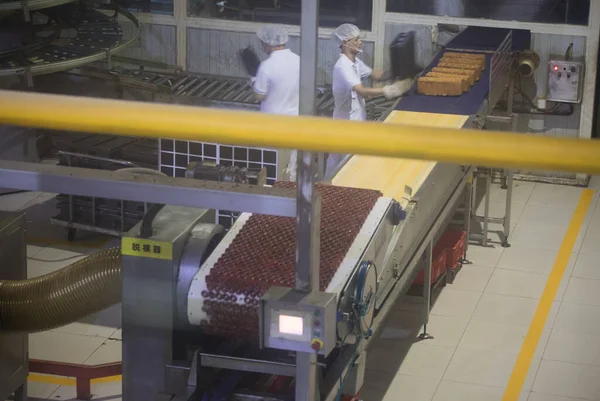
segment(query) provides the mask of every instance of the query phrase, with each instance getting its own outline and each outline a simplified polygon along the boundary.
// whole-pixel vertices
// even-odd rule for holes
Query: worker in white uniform
[[[350,120],[363,121],[367,120],[365,98],[384,95],[388,100],[401,96],[411,88],[413,83],[413,79],[407,79],[379,88],[367,88],[361,82],[369,77],[376,81],[383,79],[383,72],[373,70],[356,56],[362,52],[362,42],[359,28],[351,24],[343,24],[333,32],[332,38],[340,48],[341,53],[334,67],[332,87],[335,103],[333,118]],[[334,169],[344,158],[344,154],[329,154],[326,164],[325,178],[330,180]]]
[[[299,115],[299,96],[300,62],[299,56],[287,49],[288,33],[284,27],[277,25],[269,25],[263,27],[256,33],[261,42],[263,50],[269,57],[259,65],[256,77],[251,79],[251,84],[256,98],[260,103],[260,111],[268,113],[290,115]],[[289,174],[291,182],[296,180],[297,152],[293,150],[290,156],[290,161],[286,170]]]

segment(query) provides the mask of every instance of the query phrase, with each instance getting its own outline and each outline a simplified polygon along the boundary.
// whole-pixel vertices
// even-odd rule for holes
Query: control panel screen
[[[283,334],[292,335],[302,336],[304,333],[304,321],[302,317],[293,316],[285,315],[279,315],[279,332]]]

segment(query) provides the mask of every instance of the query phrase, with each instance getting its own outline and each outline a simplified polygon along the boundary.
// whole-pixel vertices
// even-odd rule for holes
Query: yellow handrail
[[[419,159],[507,168],[522,168],[600,174],[600,141],[549,137],[488,131],[464,130],[346,121],[312,117],[292,117],[174,105],[7,91],[0,91],[0,124],[145,137],[168,138],[247,146],[297,149],[316,151],[359,154]]]

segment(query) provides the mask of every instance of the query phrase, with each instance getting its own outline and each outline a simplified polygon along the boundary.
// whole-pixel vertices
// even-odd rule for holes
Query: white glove
[[[249,86],[252,88],[256,80],[256,77],[251,77],[249,81]]]
[[[414,79],[408,78],[407,79],[401,80],[389,85],[384,86],[383,91],[384,95],[388,100],[393,99],[399,97],[403,95],[411,89],[414,83]]]

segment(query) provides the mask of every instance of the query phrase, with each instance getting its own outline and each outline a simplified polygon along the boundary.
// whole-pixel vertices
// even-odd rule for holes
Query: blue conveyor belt
[[[444,114],[467,115],[472,115],[477,113],[489,93],[489,76],[491,55],[486,55],[486,66],[479,79],[468,92],[464,93],[460,96],[427,96],[418,94],[416,85],[410,90],[409,94],[402,98],[396,107],[396,110],[415,112],[422,112]],[[441,51],[424,71],[423,76],[438,64],[439,59],[444,55]]]
[[[457,51],[449,49],[460,49],[475,53],[486,52],[486,67],[479,79],[470,90],[460,96],[429,96],[419,95],[416,90],[416,85],[410,90],[408,94],[399,101],[396,110],[415,112],[420,112],[444,114],[465,115],[469,116],[477,113],[488,95],[489,91],[489,76],[491,56],[493,51],[498,48],[508,33],[509,29],[497,28],[468,27],[447,44],[448,51]],[[523,30],[513,30],[512,51],[521,51],[529,48],[530,40],[530,32]],[[437,65],[444,52],[440,52],[423,71],[422,75],[424,75]]]

